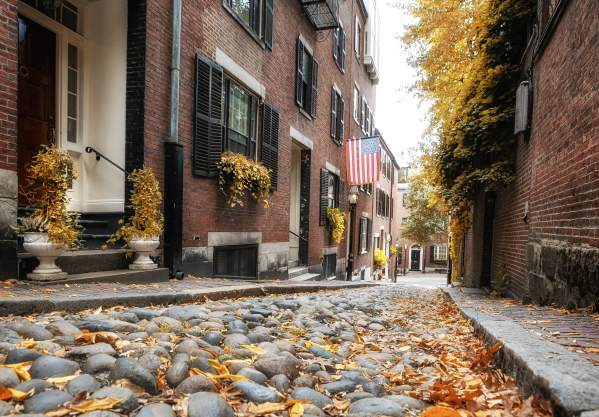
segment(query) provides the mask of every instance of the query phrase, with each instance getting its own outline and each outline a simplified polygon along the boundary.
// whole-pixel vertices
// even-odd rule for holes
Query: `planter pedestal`
[[[60,269],[55,263],[56,258],[62,254],[65,250],[63,245],[54,243],[49,241],[47,233],[28,232],[24,234],[24,241],[23,245],[24,249],[38,258],[39,264],[32,272],[27,274],[27,278],[31,280],[42,281],[52,281],[66,278],[68,274]]]
[[[149,270],[157,268],[157,264],[151,260],[150,255],[153,251],[157,249],[160,243],[159,239],[151,240],[147,240],[132,240],[128,242],[129,247],[136,252],[136,257],[134,261],[129,265],[129,269],[134,270]]]

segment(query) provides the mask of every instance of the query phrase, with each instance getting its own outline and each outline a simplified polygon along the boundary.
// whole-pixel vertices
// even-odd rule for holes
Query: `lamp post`
[[[354,258],[354,243],[355,221],[355,217],[356,207],[358,199],[358,186],[351,186],[349,190],[348,196],[348,200],[350,208],[350,218],[349,225],[350,223],[349,238],[348,257],[346,275],[346,281],[352,281]]]
[[[405,277],[406,273],[406,266],[408,261],[407,252],[408,248],[407,244],[404,244],[404,255],[403,270],[403,274]]]

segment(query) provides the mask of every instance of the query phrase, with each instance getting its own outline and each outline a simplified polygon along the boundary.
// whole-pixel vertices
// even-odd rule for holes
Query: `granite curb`
[[[210,300],[212,301],[230,298],[252,297],[275,294],[292,294],[325,290],[338,290],[376,286],[377,284],[365,282],[345,282],[337,284],[320,285],[315,283],[307,284],[253,284],[181,290],[175,293],[171,292],[150,290],[132,294],[100,294],[93,296],[64,297],[57,294],[50,298],[0,299],[0,316],[17,315],[26,315],[36,313],[46,313],[58,311],[76,312],[91,308],[120,306],[118,305],[141,307],[155,305],[179,304]]]
[[[558,417],[586,417],[599,416],[599,369],[590,362],[560,345],[541,338],[515,322],[500,316],[488,314],[466,305],[467,295],[459,288],[443,288],[444,292],[455,302],[463,315],[473,323],[476,333],[483,337],[486,344],[492,345],[499,341],[504,347],[496,354],[495,361],[501,368],[514,377],[525,394],[538,393],[550,401],[554,407],[554,415]]]

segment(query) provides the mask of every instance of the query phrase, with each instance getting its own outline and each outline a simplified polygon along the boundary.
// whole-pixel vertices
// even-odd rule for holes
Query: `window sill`
[[[314,118],[306,111],[302,108],[298,106],[299,112],[305,117],[311,121],[312,121],[316,118]]]
[[[263,49],[268,49],[265,43],[253,29],[247,25],[247,23],[243,21],[231,7],[224,0],[223,7],[234,19],[258,44]]]

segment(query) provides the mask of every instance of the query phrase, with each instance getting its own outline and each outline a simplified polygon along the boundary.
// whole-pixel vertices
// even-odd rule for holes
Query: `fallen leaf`
[[[20,379],[26,381],[31,379],[31,377],[28,371],[29,371],[30,367],[31,367],[32,361],[25,361],[27,362],[23,362],[12,364],[6,364],[0,365],[0,367],[8,368],[13,369]]]
[[[110,397],[106,397],[101,399],[90,399],[82,401],[78,403],[71,403],[69,407],[71,410],[83,413],[92,411],[101,410],[107,410],[113,408],[123,401],[120,399]]]
[[[289,413],[289,417],[302,417],[304,414],[304,409],[301,403],[296,403],[290,408]]]
[[[48,382],[52,384],[63,384],[68,382],[78,377],[78,375],[71,375],[67,376],[59,377],[48,378],[47,381]]]
[[[268,402],[257,405],[252,403],[248,407],[247,412],[257,416],[260,415],[268,414],[283,411],[287,409],[287,405],[284,403],[277,403]]]
[[[452,408],[441,406],[433,406],[423,411],[420,415],[420,417],[461,417],[461,414],[456,410]]]

